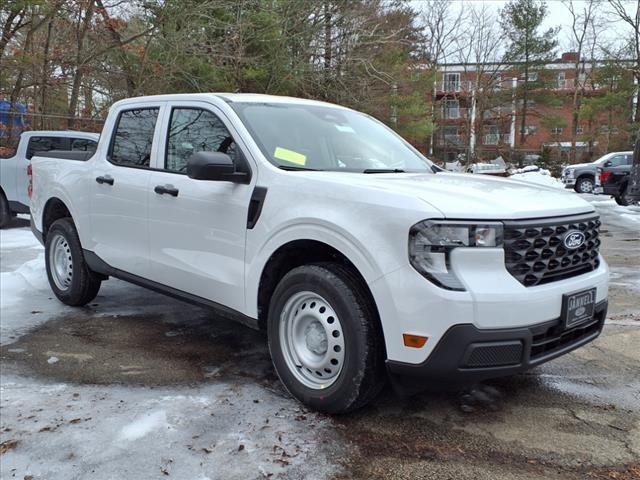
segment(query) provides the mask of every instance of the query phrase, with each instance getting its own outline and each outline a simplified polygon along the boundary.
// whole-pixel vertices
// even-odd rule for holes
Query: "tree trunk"
[[[68,108],[68,128],[74,128],[76,122],[75,119],[79,99],[80,89],[86,68],[83,61],[84,53],[84,40],[90,27],[95,5],[93,0],[88,3],[81,28],[77,33],[76,68],[73,80],[70,98]]]

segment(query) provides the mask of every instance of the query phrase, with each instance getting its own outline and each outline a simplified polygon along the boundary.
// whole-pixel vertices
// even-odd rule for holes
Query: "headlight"
[[[440,287],[450,290],[461,291],[465,290],[463,285],[453,272],[450,265],[450,252],[454,249],[460,247],[502,247],[503,227],[501,223],[483,223],[471,224],[466,222],[426,220],[415,225],[410,229],[409,242],[409,257],[411,265],[426,278]]]
[[[574,169],[567,169],[566,172],[566,176],[570,178],[573,178],[574,176]]]

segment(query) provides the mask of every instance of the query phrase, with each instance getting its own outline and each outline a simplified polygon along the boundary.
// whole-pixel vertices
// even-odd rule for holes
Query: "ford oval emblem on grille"
[[[576,231],[571,231],[566,234],[564,240],[564,244],[566,248],[571,249],[576,249],[583,245],[585,241],[585,236],[582,232]]]

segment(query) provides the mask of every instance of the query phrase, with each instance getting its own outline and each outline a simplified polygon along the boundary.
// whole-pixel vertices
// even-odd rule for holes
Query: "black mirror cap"
[[[225,153],[219,152],[200,151],[195,153],[188,159],[187,166],[187,174],[190,178],[198,180],[223,181],[228,181],[236,183],[249,183],[250,178],[248,174],[240,172],[236,172],[234,163],[230,156]]]

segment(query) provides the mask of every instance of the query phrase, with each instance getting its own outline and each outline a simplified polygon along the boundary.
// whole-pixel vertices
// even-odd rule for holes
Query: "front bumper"
[[[451,327],[443,336],[427,360],[419,364],[411,364],[389,360],[387,365],[395,385],[403,390],[420,390],[432,385],[437,388],[469,385],[483,380],[520,373],[571,351],[597,338],[602,331],[609,303],[605,300],[596,304],[593,320],[566,330],[562,328],[560,318],[529,327],[502,329],[479,329],[471,324],[459,324]]]

